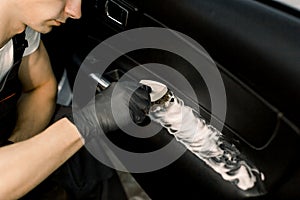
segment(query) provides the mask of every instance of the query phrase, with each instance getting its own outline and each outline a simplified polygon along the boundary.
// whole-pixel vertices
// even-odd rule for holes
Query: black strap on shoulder
[[[22,57],[26,47],[28,47],[28,43],[26,39],[25,38],[25,31],[24,31],[21,33],[16,35],[12,38],[14,47],[14,63],[17,62],[22,59]]]
[[[26,39],[25,38],[25,31],[22,32],[22,33],[15,35],[12,39],[13,43],[14,55],[13,53],[14,60],[13,65],[3,78],[0,83],[0,92],[2,92],[5,85],[8,80],[13,79],[18,76],[19,67],[22,60],[23,54],[25,50],[26,47],[28,47],[28,43]]]

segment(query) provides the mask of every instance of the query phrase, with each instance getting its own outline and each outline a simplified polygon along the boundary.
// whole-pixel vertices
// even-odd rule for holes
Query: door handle
[[[119,3],[113,0],[107,0],[105,4],[105,13],[108,18],[119,25],[123,27],[126,27],[128,20],[129,11]]]

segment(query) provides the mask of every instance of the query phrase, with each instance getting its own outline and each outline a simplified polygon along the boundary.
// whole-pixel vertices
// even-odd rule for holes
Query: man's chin
[[[53,26],[46,26],[48,27],[44,27],[43,29],[37,31],[43,34],[45,34],[51,32],[51,31],[53,28]]]

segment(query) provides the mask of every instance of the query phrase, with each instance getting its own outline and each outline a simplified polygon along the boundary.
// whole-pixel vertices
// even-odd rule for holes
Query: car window
[[[300,0],[273,0],[279,2],[294,8],[300,11]]]

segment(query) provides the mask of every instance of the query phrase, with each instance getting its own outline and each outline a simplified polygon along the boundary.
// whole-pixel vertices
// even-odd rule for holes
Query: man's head
[[[62,23],[66,22],[67,18],[77,19],[81,17],[81,0],[16,0],[16,6],[19,8],[15,10],[20,11],[19,18],[23,24],[24,24],[39,32],[44,33],[50,32],[53,26],[58,26]]]

